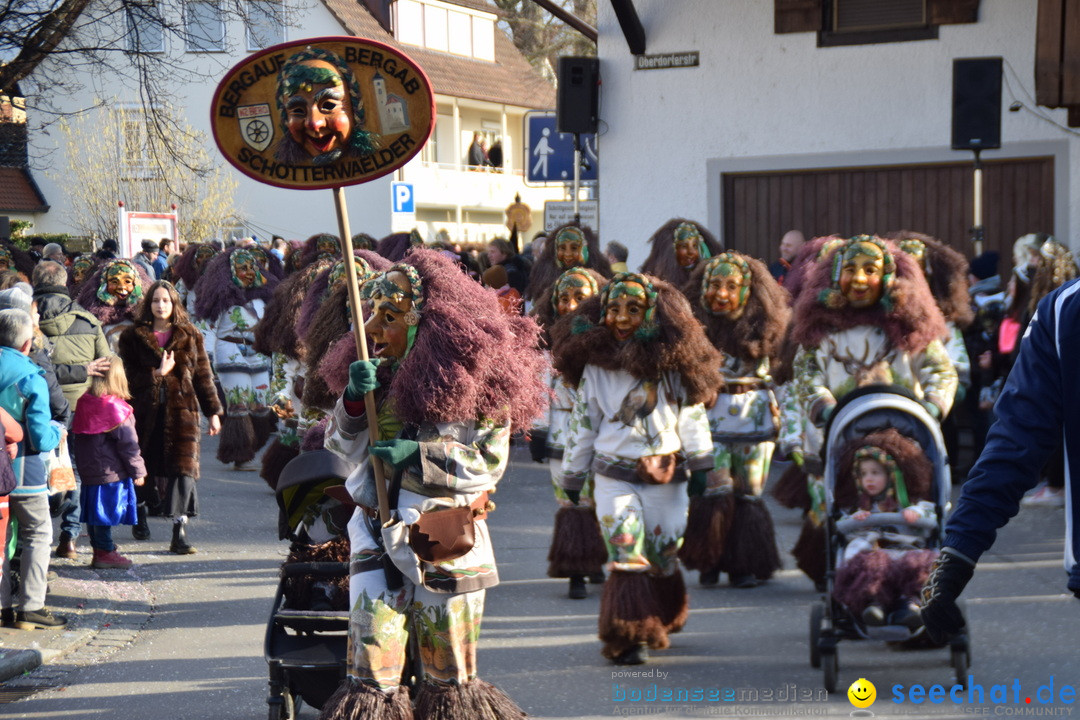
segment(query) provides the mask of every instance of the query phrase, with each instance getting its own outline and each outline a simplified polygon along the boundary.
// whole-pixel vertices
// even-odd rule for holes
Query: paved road
[[[614,668],[601,658],[595,634],[599,589],[591,586],[588,600],[567,600],[565,582],[543,576],[553,508],[546,467],[530,463],[519,448],[511,471],[495,499],[499,506],[491,520],[503,584],[489,593],[480,650],[481,676],[503,688],[533,716],[544,718],[593,718],[643,714],[682,717],[849,716],[853,709],[843,692],[825,699],[819,674],[807,662],[807,614],[816,596],[810,583],[795,570],[785,570],[770,584],[753,590],[700,589],[690,577],[692,612],[686,630],[673,638],[673,646],[642,668]],[[262,639],[278,567],[288,548],[277,540],[274,497],[256,473],[223,471],[213,459],[213,441],[204,446],[204,479],[199,482],[203,515],[191,528],[199,554],[185,559],[167,554],[164,521],[153,522],[154,541],[125,544],[140,565],[115,581],[139,586],[116,612],[138,615],[104,652],[83,651],[32,672],[21,683],[59,686],[0,708],[0,716],[45,719],[245,720],[266,717],[266,666],[262,656]],[[947,717],[1000,716],[1031,710],[1068,712],[1059,694],[1063,686],[1080,689],[1080,663],[1076,659],[1078,602],[1065,594],[1061,564],[1062,510],[1024,510],[1002,534],[993,553],[985,558],[967,594],[974,633],[974,680],[984,691],[984,702],[894,703],[894,686],[952,685],[952,673],[945,651],[896,651],[877,643],[841,643],[841,687],[863,676],[876,685],[879,699],[871,709],[880,718],[894,715]],[[783,549],[791,546],[799,528],[797,512],[773,509]],[[703,700],[665,703],[647,701],[654,690],[702,689]],[[1054,678],[1055,702],[1041,706],[1034,692]],[[995,685],[1009,685],[1007,702],[1000,701]],[[708,701],[708,692],[725,693],[732,699]],[[310,720],[318,714],[305,706],[299,717]],[[1019,704],[1011,697],[1016,680],[1020,682]],[[650,674],[626,677],[624,671]]]

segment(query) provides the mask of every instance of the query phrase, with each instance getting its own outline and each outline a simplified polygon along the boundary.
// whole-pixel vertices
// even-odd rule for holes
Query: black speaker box
[[[560,57],[558,64],[558,82],[556,127],[559,133],[595,133],[597,129],[599,84],[599,63],[596,57]]]
[[[953,69],[952,148],[956,150],[981,150],[1001,147],[1001,113],[1002,57],[955,59]]]

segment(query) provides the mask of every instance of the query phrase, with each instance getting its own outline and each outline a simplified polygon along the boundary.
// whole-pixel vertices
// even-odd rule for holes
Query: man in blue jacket
[[[964,630],[965,623],[955,601],[972,576],[980,555],[994,543],[996,531],[1018,512],[1022,496],[1037,484],[1041,469],[1059,443],[1064,443],[1066,462],[1066,532],[1064,557],[1068,589],[1080,598],[1080,506],[1080,487],[1072,468],[1080,468],[1080,280],[1061,286],[1041,301],[1025,333],[1018,357],[994,409],[998,420],[989,430],[984,450],[971,471],[955,510],[947,524],[943,550],[922,590],[922,618],[932,638],[941,642]]]
[[[10,495],[10,510],[18,522],[19,543],[22,547],[20,568],[21,582],[17,599],[12,597],[9,558],[3,557],[3,574],[0,580],[0,620],[4,625],[25,629],[63,627],[67,619],[52,614],[45,606],[48,567],[52,537],[52,526],[48,500],[48,487],[44,464],[39,454],[53,450],[59,443],[61,425],[51,420],[48,388],[41,369],[28,358],[33,338],[33,321],[25,311],[14,309],[0,310],[0,406],[23,426],[24,436],[12,465],[18,484]]]

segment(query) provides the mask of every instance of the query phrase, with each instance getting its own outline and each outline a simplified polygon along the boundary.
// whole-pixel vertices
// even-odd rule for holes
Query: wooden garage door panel
[[[723,174],[723,241],[725,246],[774,262],[779,239],[788,229],[801,229],[808,238],[835,233],[845,236],[907,229],[927,233],[949,243],[970,257],[974,253],[968,236],[973,220],[971,163],[938,164],[755,173]],[[984,250],[997,250],[1006,259],[1016,238],[1028,232],[1052,232],[1054,221],[1054,163],[1052,156],[984,162]]]

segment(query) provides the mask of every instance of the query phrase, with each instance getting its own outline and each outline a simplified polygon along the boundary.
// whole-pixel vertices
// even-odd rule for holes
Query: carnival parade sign
[[[417,154],[432,134],[435,119],[434,96],[429,79],[419,66],[399,50],[374,40],[344,36],[312,38],[273,46],[254,54],[232,68],[219,83],[211,104],[211,125],[220,151],[239,171],[258,181],[280,187],[296,189],[328,189],[367,182],[392,172]]]

